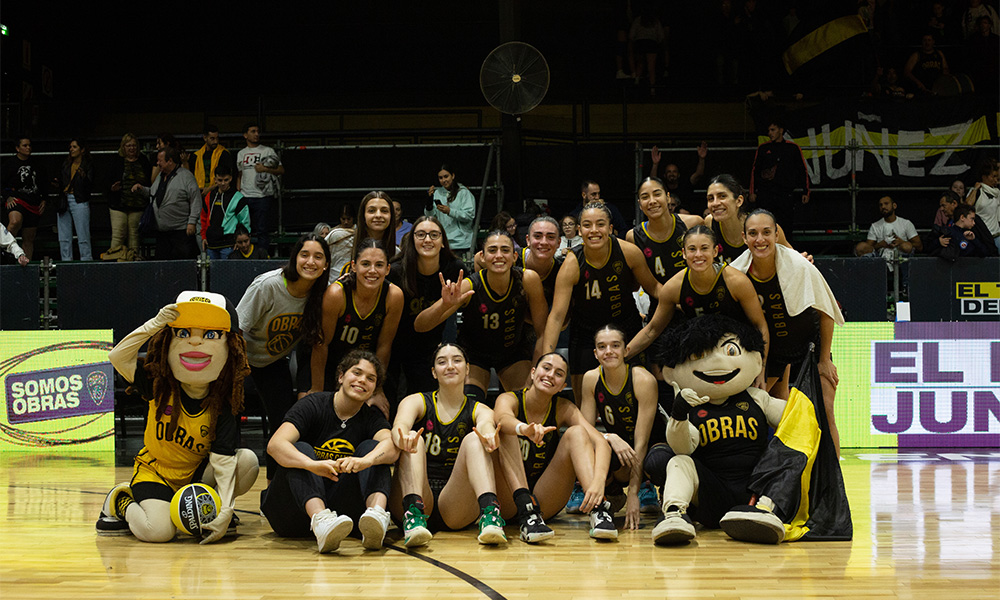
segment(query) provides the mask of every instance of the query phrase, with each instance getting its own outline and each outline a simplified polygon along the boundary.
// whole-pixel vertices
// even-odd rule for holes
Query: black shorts
[[[428,478],[428,482],[433,496],[434,504],[433,508],[428,516],[428,527],[433,532],[450,529],[444,522],[439,510],[439,499],[441,493],[448,481],[447,479]]]
[[[524,334],[519,341],[509,348],[503,348],[493,351],[489,348],[481,345],[474,346],[458,342],[466,351],[469,363],[488,371],[492,368],[498,373],[504,369],[520,361],[531,361],[533,354],[535,336]]]
[[[9,209],[9,212],[19,212],[22,216],[22,228],[37,228],[40,219],[40,215],[36,214],[19,204],[15,204],[12,208]]]

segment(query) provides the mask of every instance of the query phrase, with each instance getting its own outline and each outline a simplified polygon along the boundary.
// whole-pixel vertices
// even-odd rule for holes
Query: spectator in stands
[[[579,231],[577,219],[571,215],[566,215],[561,222],[562,235],[559,247],[556,254],[557,257],[563,257],[574,248],[583,244],[582,236],[579,235]]]
[[[356,211],[351,203],[346,202],[341,206],[341,210],[338,217],[338,225],[337,227],[345,229],[353,229],[355,226],[355,217]]]
[[[629,53],[628,32],[632,20],[631,15],[631,4],[629,0],[618,3],[615,19],[617,23],[616,32],[616,50],[615,54],[616,66],[616,79],[622,80],[632,78],[631,73],[626,73],[624,69],[629,58]],[[631,70],[631,64],[628,65]]]
[[[44,189],[46,180],[39,164],[31,158],[32,147],[30,138],[23,136],[17,139],[15,158],[4,161],[0,181],[2,185],[4,205],[8,210],[8,223],[7,228],[14,237],[20,232],[22,236],[23,251],[29,261],[33,255],[33,247],[39,219],[46,206]]]
[[[979,218],[985,225],[993,239],[994,244],[1000,249],[1000,190],[998,190],[998,182],[1000,182],[1000,175],[996,159],[988,158],[979,165],[979,179],[965,199],[965,203],[975,207],[975,211]]]
[[[981,17],[986,17],[991,21],[993,33],[1000,31],[1000,17],[995,9],[991,6],[985,4],[980,0],[968,0],[969,7],[964,12],[962,16],[962,23],[963,35],[967,40],[975,36],[979,27],[978,22]]]
[[[698,184],[704,175],[707,152],[707,142],[703,140],[696,150],[698,158],[695,171],[687,178],[681,177],[679,167],[674,163],[668,163],[664,168],[663,182],[665,191],[691,214],[701,214],[705,208],[704,198],[694,194],[694,186]],[[651,158],[652,166],[650,170],[650,177],[658,178],[659,166],[661,159],[661,152],[656,145],[651,150]]]
[[[246,199],[232,184],[232,168],[224,163],[216,167],[214,175],[215,184],[214,190],[205,196],[201,212],[201,234],[205,250],[211,260],[227,259],[234,249],[237,224],[249,229],[250,225],[250,214]]]
[[[907,255],[922,251],[922,243],[912,222],[896,215],[897,205],[890,196],[883,196],[879,201],[879,208],[882,218],[871,225],[867,236],[867,240],[858,244],[855,250],[856,256],[872,256],[879,255],[891,264],[895,248],[902,254]]]
[[[397,247],[401,246],[403,237],[413,229],[413,224],[403,218],[402,206],[399,200],[394,200],[392,202],[395,215],[396,227],[396,243]]]
[[[152,197],[157,226],[156,238],[157,242],[155,258],[159,260],[186,259],[195,257],[198,253],[195,236],[201,210],[201,192],[191,172],[180,164],[179,149],[168,146],[157,153],[157,163],[161,172],[150,188],[137,183],[132,186],[132,191],[141,191],[144,198]]]
[[[650,2],[645,2],[639,12],[639,16],[633,20],[629,30],[630,52],[630,61],[636,82],[646,72],[650,88],[650,95],[655,95],[655,88],[657,77],[657,57],[663,51],[665,56],[664,69],[669,66],[669,54],[664,50],[668,29],[663,27],[660,21],[655,15],[653,7]]]
[[[976,224],[976,216],[975,209],[971,206],[963,204],[955,209],[953,222],[947,229],[948,238],[941,237],[940,242],[944,248],[953,245],[958,248],[957,255],[961,257],[985,257],[993,255],[988,241],[984,240],[973,231]]]
[[[140,153],[138,140],[134,134],[126,133],[122,138],[117,156],[113,158],[111,169],[111,177],[114,181],[107,192],[112,230],[112,240],[109,250],[101,255],[101,260],[114,260],[123,261],[138,260],[140,235],[139,230],[139,223],[146,205],[147,201],[139,191],[131,191],[135,184],[150,185],[150,166],[145,156]]]
[[[340,210],[338,225],[329,232],[324,240],[328,243],[331,260],[330,277],[338,277],[344,267],[350,262],[354,245],[356,231],[355,222],[356,211],[351,203],[344,203]]]
[[[904,87],[899,82],[898,72],[895,67],[888,67],[883,73],[882,69],[878,69],[879,75],[874,83],[873,96],[896,100],[911,99],[915,96],[911,93],[908,93]]]
[[[570,213],[578,223],[580,214],[584,206],[592,202],[598,202],[607,206],[611,214],[611,224],[614,230],[613,233],[622,240],[627,230],[624,218],[618,208],[613,204],[605,201],[601,196],[601,190],[600,186],[596,181],[590,180],[584,180],[581,184],[581,204]]]
[[[921,39],[921,47],[911,55],[904,67],[904,75],[921,94],[933,94],[932,89],[935,83],[941,76],[950,74],[948,63],[943,53],[935,48],[935,39],[933,33],[925,33]]]
[[[250,209],[251,231],[256,241],[265,251],[269,251],[270,237],[268,216],[271,204],[278,194],[279,184],[278,176],[284,175],[285,170],[277,154],[274,149],[260,143],[260,129],[257,123],[249,122],[244,127],[245,148],[240,150],[237,155],[237,188],[246,198]]]
[[[94,180],[94,174],[88,148],[84,142],[78,138],[74,138],[70,143],[68,156],[63,163],[57,183],[61,192],[60,205],[58,209],[57,224],[61,261],[73,261],[73,235],[75,226],[81,261],[92,261],[90,234],[90,207],[89,202]]]
[[[512,241],[516,239],[517,223],[513,216],[506,211],[500,211],[493,219],[488,231],[506,231],[510,236]],[[515,241],[514,242],[514,250],[515,254],[519,253],[521,246]]]
[[[801,203],[808,203],[810,196],[808,171],[801,150],[795,142],[785,138],[785,129],[783,123],[776,119],[772,119],[767,128],[768,141],[758,146],[751,173],[749,200],[758,208],[764,208],[774,214],[787,239],[792,241],[794,226],[794,210],[797,196],[801,198]]]
[[[955,45],[959,43],[962,37],[961,30],[957,20],[946,7],[944,2],[939,0],[932,3],[930,9],[930,13],[926,28],[933,33],[938,44],[945,45]]]
[[[25,253],[17,243],[14,237],[7,228],[0,224],[0,248],[13,255],[21,266],[26,266],[29,260]]]
[[[949,188],[956,193],[959,197],[959,198],[963,199],[967,196],[967,192],[965,184],[962,179],[954,179]]]
[[[157,164],[157,153],[161,150],[169,146],[177,148],[181,154],[181,162],[178,164],[188,164],[186,152],[179,145],[174,136],[168,133],[162,133],[157,136],[154,150],[148,158],[149,161],[152,166],[150,181],[155,181],[159,173],[159,168]]]
[[[438,176],[440,187],[431,186],[428,191],[429,198],[425,206],[424,215],[436,217],[444,227],[453,252],[460,256],[465,254],[475,245],[476,225],[476,205],[474,196],[467,187],[457,181],[456,172],[446,164],[439,169]]]
[[[264,260],[268,258],[266,251],[262,248],[253,244],[251,238],[249,230],[243,224],[237,224],[235,228],[235,236],[234,251],[228,255],[228,259],[237,259]]]
[[[739,67],[739,54],[737,46],[737,37],[736,22],[731,0],[720,0],[718,10],[713,17],[709,30],[713,32],[713,42],[711,46],[715,54],[715,64],[716,82],[718,86],[726,88],[736,86]]]
[[[319,222],[314,228],[313,233],[320,237],[325,238],[329,234],[332,229],[330,225],[324,222]]]
[[[195,152],[190,164],[196,181],[201,192],[199,197],[202,197],[214,189],[214,171],[219,164],[232,162],[231,154],[220,143],[219,126],[210,123],[205,125],[203,135],[204,145]]]
[[[997,95],[1000,69],[1000,40],[994,27],[993,21],[987,16],[980,16],[977,21],[977,30],[969,40],[968,53],[968,67],[977,93],[993,96]]]
[[[934,219],[934,226],[947,227],[952,221],[954,211],[962,199],[953,191],[949,189],[943,192],[939,200],[939,208]]]

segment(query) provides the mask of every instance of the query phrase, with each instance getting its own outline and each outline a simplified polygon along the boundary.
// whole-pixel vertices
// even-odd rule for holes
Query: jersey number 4
[[[590,283],[585,283],[585,288],[586,292],[585,297],[588,300],[594,299],[595,300],[599,300],[602,296],[600,287],[598,279]]]
[[[654,266],[655,273],[660,277],[665,277],[666,273],[664,268],[662,264],[661,256],[655,257]]]

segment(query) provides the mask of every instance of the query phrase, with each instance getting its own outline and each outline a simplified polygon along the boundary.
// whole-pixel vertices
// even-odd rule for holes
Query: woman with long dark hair
[[[720,247],[721,260],[725,263],[732,262],[747,249],[743,239],[743,224],[747,216],[746,194],[744,188],[732,175],[720,174],[710,180],[707,192],[707,208],[709,213],[705,220],[705,226],[711,229]],[[779,225],[776,233],[778,243],[792,248]]]
[[[421,216],[415,220],[411,233],[403,238],[399,254],[393,259],[389,279],[403,291],[404,306],[394,342],[386,392],[394,409],[398,397],[432,389],[436,386],[432,373],[432,358],[434,350],[444,337],[445,322],[425,332],[415,332],[414,322],[418,315],[441,298],[442,281],[450,282],[461,281],[465,266],[451,251],[446,231],[435,216]],[[399,388],[399,375],[405,376],[405,390]]]
[[[330,261],[329,248],[322,237],[310,233],[302,236],[293,247],[288,263],[282,268],[270,271],[257,276],[247,289],[237,307],[242,330],[247,343],[247,350],[252,376],[258,390],[272,432],[280,426],[285,414],[296,400],[293,381],[289,366],[289,355],[302,337],[308,345],[322,337],[322,301],[329,275]],[[276,463],[268,456],[268,480],[272,478]]]
[[[349,272],[327,288],[323,297],[322,318],[322,340],[312,340],[310,362],[299,366],[299,396],[321,391],[335,391],[337,385],[336,370],[341,358],[354,348],[374,352],[383,364],[387,364],[391,354],[392,342],[402,311],[403,295],[397,286],[385,281],[389,266],[385,250],[379,241],[368,238],[359,244]],[[383,392],[380,388],[371,400],[389,417],[389,407]]]
[[[57,225],[60,248],[60,257],[62,261],[73,261],[73,236],[75,227],[80,254],[80,261],[92,261],[92,254],[90,238],[90,197],[93,186],[94,172],[87,145],[77,137],[70,141],[68,156],[62,165],[60,178],[56,180],[62,195],[57,214]]]
[[[425,215],[436,217],[441,223],[451,241],[453,252],[461,255],[469,251],[475,243],[475,220],[476,210],[475,199],[467,187],[458,182],[454,171],[446,164],[439,169],[438,176],[440,187],[431,186],[428,191],[429,198],[425,207]]]

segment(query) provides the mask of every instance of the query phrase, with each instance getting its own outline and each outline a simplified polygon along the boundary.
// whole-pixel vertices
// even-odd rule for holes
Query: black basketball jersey
[[[606,324],[612,323],[624,331],[629,339],[641,329],[641,320],[632,293],[636,288],[636,282],[617,238],[611,236],[611,252],[604,264],[599,266],[592,265],[586,260],[583,246],[572,249],[578,261],[580,271],[578,283],[573,287],[570,331],[572,339],[591,340],[595,332]]]
[[[722,479],[730,481],[744,480],[748,478],[766,448],[769,427],[763,410],[748,392],[744,391],[730,397],[721,405],[706,403],[691,409],[689,415],[690,422],[697,428],[700,434],[699,445],[692,455]]]
[[[724,271],[727,267],[725,265],[715,264],[716,271],[716,278],[709,292],[702,294],[695,290],[690,281],[690,271],[686,270],[681,286],[679,303],[686,317],[692,318],[706,314],[721,314],[747,323],[747,318],[740,304],[731,294],[725,282]]]
[[[721,229],[720,224],[713,219],[711,227],[717,242],[721,247],[720,258],[723,263],[727,264],[733,261],[741,255],[747,248],[742,239],[735,240],[735,245],[727,239]]]
[[[343,286],[345,297],[345,311],[338,320],[333,338],[329,344],[328,365],[332,360],[334,368],[346,353],[354,349],[359,349],[374,352],[377,346],[379,336],[386,314],[386,300],[390,284],[384,280],[378,294],[378,299],[371,311],[364,315],[360,314],[355,303],[354,296],[356,291],[344,286],[339,281],[334,284]]]
[[[526,437],[519,437],[519,444],[526,474],[530,487],[539,478],[554,456],[560,439],[556,417],[558,396],[554,396],[551,401],[547,412],[541,424],[546,427],[557,427],[543,437],[543,445],[539,446]],[[523,389],[512,392],[517,397],[518,409],[517,417],[521,422],[529,423],[526,413],[524,396],[527,389]]]
[[[628,367],[626,379],[620,390],[611,390],[605,379],[603,367],[599,367],[600,375],[596,383],[594,393],[598,415],[604,424],[606,431],[616,434],[635,449],[635,430],[638,411],[638,403],[633,388],[633,381],[632,367]]]
[[[521,282],[521,269],[512,272],[507,290],[501,296],[487,284],[485,271],[480,271],[469,277],[474,293],[463,311],[462,322],[458,330],[457,342],[463,347],[472,349],[481,354],[485,352],[500,352],[517,346],[522,339],[527,305]]]
[[[762,307],[769,334],[769,356],[784,362],[793,362],[807,354],[809,343],[816,339],[819,331],[819,316],[816,310],[810,307],[795,317],[788,314],[780,287],[778,274],[763,282],[750,274],[750,278]]]
[[[678,215],[674,214],[670,233],[662,240],[658,240],[652,237],[648,230],[648,220],[632,229],[634,243],[642,250],[646,263],[653,275],[661,285],[686,266],[683,256],[683,239],[688,227]],[[648,316],[654,314],[659,301],[655,295],[651,295]]]
[[[558,272],[564,261],[564,256],[559,256],[552,259],[553,263],[551,268],[545,277],[540,276],[542,284],[543,293],[550,311],[553,303],[555,284]],[[518,255],[518,261],[515,266],[526,268],[526,259],[529,248],[523,248]]]
[[[475,424],[475,414],[476,402],[470,400],[466,397],[461,408],[453,419],[446,423],[441,420],[436,410],[437,391],[429,393],[421,393],[425,407],[425,415],[414,424],[414,428],[423,427],[426,451],[426,468],[429,479],[447,480],[450,476],[457,458],[462,441],[467,434],[471,432]]]

